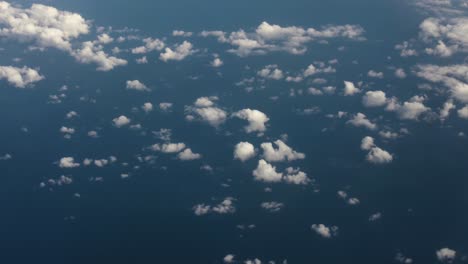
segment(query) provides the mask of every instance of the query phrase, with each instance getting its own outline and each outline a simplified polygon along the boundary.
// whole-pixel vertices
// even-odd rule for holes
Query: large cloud
[[[251,143],[247,142],[240,142],[235,146],[234,153],[234,158],[237,159],[238,159],[243,162],[255,156],[256,154],[254,146]]]
[[[5,79],[9,83],[18,88],[24,88],[30,86],[44,78],[37,70],[26,67],[20,68],[15,67],[11,66],[0,66],[0,80]]]

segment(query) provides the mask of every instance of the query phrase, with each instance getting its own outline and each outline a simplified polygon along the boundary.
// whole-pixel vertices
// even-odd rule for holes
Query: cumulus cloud
[[[163,144],[155,144],[150,147],[153,151],[156,151],[164,153],[177,153],[181,151],[186,148],[186,145],[183,143],[165,143]]]
[[[258,132],[264,132],[266,129],[265,123],[269,121],[269,118],[262,112],[258,110],[252,109],[244,109],[234,113],[233,112],[233,116],[242,119],[246,120],[250,123],[245,127],[244,128],[247,133]]]
[[[371,70],[367,72],[369,73],[367,74],[369,77],[382,79],[384,76],[385,75],[381,72],[373,71],[375,70]]]
[[[289,167],[286,169],[286,173],[283,178],[283,179],[286,183],[300,185],[306,185],[310,183],[311,181],[310,179],[305,172],[301,171],[300,170],[296,168]]]
[[[149,102],[145,103],[142,106],[143,111],[145,111],[147,113],[151,112],[153,109],[153,104]]]
[[[320,29],[311,28],[305,29],[301,27],[292,26],[284,27],[266,22],[262,22],[254,32],[247,32],[242,29],[229,33],[218,31],[202,31],[201,36],[207,37],[211,36],[216,37],[219,42],[231,44],[232,48],[227,51],[237,54],[238,56],[261,55],[275,51],[284,51],[291,54],[304,54],[307,50],[306,44],[313,41],[335,38],[344,38],[356,40],[363,40],[364,31],[361,26],[353,25],[331,25],[325,26]]]
[[[368,151],[368,153],[366,156],[366,160],[371,163],[378,164],[382,164],[389,163],[393,161],[393,155],[388,152],[376,146],[372,137],[366,136],[361,142],[361,149],[364,150]]]
[[[242,161],[243,162],[255,156],[256,154],[255,148],[254,147],[251,143],[247,142],[240,142],[235,146],[234,153],[234,159],[237,159]]]
[[[466,26],[468,23],[468,18],[464,17],[459,17],[448,19],[431,17],[424,20],[420,25],[420,38],[431,46],[425,50],[427,54],[443,57],[449,57],[458,52],[468,52],[468,27]]]
[[[226,121],[227,117],[227,113],[222,109],[215,106],[215,101],[219,98],[215,97],[199,97],[195,102],[193,107],[187,107],[186,109],[190,112],[196,114],[201,120],[206,122],[212,126],[217,127]],[[193,116],[189,119],[189,120],[193,119]]]
[[[443,248],[436,251],[436,255],[438,260],[444,263],[452,263],[456,256],[456,251],[449,248]]]
[[[5,79],[9,83],[14,86],[18,88],[24,88],[30,86],[39,81],[45,79],[37,70],[26,67],[19,68],[11,66],[0,66],[0,80]]]
[[[100,45],[95,45],[95,43],[90,41],[85,41],[87,42],[83,42],[81,47],[75,50],[71,51],[72,56],[80,63],[89,64],[93,63],[98,65],[97,70],[100,71],[108,71],[114,69],[115,67],[127,65],[127,61],[123,59],[108,55],[108,54],[103,51],[103,47]]]
[[[80,166],[80,164],[76,162],[75,161],[73,157],[64,157],[60,159],[59,163],[59,167],[62,168],[75,168]]]
[[[370,130],[374,130],[377,129],[377,125],[373,123],[368,119],[367,118],[365,114],[361,113],[358,113],[355,115],[348,121],[346,122],[356,127],[364,127]]]
[[[196,204],[192,209],[195,215],[200,216],[205,215],[209,213],[226,214],[231,214],[235,213],[236,209],[234,203],[235,199],[231,197],[226,197],[223,201],[216,205]]]
[[[134,48],[130,51],[134,54],[141,54],[148,53],[155,50],[160,51],[165,47],[165,44],[162,40],[158,39],[148,38],[144,38],[143,41],[145,45]]]
[[[175,46],[174,50],[168,47],[165,48],[164,52],[160,54],[160,60],[166,62],[170,60],[180,61],[184,59],[188,56],[196,52],[193,48],[193,46],[190,42],[186,41],[185,40],[182,44],[177,45]]]
[[[459,117],[463,119],[468,119],[468,105],[465,106],[457,111]]]
[[[283,174],[277,172],[275,167],[265,161],[266,160],[260,159],[262,160],[259,160],[257,168],[252,172],[253,175],[255,180],[259,181],[270,182],[279,182],[282,180]]]
[[[119,128],[127,125],[130,124],[131,120],[125,116],[123,115],[122,115],[118,117],[113,119],[113,122],[115,126]]]
[[[277,212],[279,212],[284,206],[284,204],[278,202],[273,201],[269,202],[265,202],[261,203],[261,208],[265,209],[267,211],[272,213]]]
[[[186,149],[179,153],[177,157],[178,157],[179,160],[183,160],[184,161],[200,159],[201,158],[201,154],[196,153],[192,152],[193,151],[189,148],[186,148]]]
[[[344,95],[347,96],[351,96],[361,92],[353,83],[348,81],[344,81],[344,86],[345,84],[344,91]]]
[[[312,230],[319,235],[324,238],[331,238],[337,235],[338,229],[338,228],[339,227],[335,226],[328,227],[323,224],[313,224],[311,227]]]
[[[273,143],[278,147],[274,148],[272,143],[270,142],[266,142],[261,144],[261,148],[263,149],[263,155],[264,159],[270,162],[291,161],[299,159],[303,159],[305,158],[305,154],[298,152],[295,151],[281,140],[277,140]]]
[[[378,107],[383,106],[385,105],[387,100],[385,92],[381,91],[369,91],[367,92],[366,92],[362,99],[362,102],[365,107]]]
[[[268,79],[279,80],[284,78],[284,75],[282,70],[277,67],[279,66],[275,65],[268,65],[264,67],[264,68],[257,72],[257,75],[263,78]]]
[[[147,91],[149,90],[146,85],[141,82],[138,80],[127,80],[126,83],[126,88],[132,90],[143,91]]]

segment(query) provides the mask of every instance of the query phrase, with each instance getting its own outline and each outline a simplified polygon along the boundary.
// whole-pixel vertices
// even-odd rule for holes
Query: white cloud
[[[159,108],[163,111],[170,111],[171,107],[172,109],[173,104],[168,102],[163,102],[159,104]]]
[[[230,263],[234,263],[234,261],[235,255],[231,254],[226,255],[223,259],[223,262],[228,264]]]
[[[381,72],[373,71],[375,70],[371,70],[367,72],[369,73],[367,74],[369,77],[382,79],[384,76],[385,75]]]
[[[148,103],[144,103],[142,106],[142,109],[147,113],[151,112],[153,109],[153,104],[149,102],[146,102]]]
[[[234,153],[234,158],[237,159],[241,160],[243,162],[255,156],[256,154],[254,146],[251,143],[247,142],[240,142],[235,146]]]
[[[276,168],[262,159],[260,160],[259,160],[257,168],[253,171],[253,175],[255,180],[259,181],[270,182],[279,182],[282,180],[283,174],[281,173],[276,172]]]
[[[443,121],[449,117],[450,113],[450,111],[456,108],[456,107],[453,102],[453,100],[449,99],[449,100],[445,102],[442,108],[441,110],[440,108],[439,118],[440,116],[441,121]]]
[[[368,153],[366,156],[366,160],[371,163],[378,164],[382,164],[389,163],[393,161],[393,155],[388,152],[376,146],[372,137],[366,136],[361,142],[361,149],[364,150],[368,151]]]
[[[273,201],[272,201],[270,202],[265,202],[261,203],[261,207],[267,211],[272,213],[277,212],[278,212],[285,206],[283,205],[285,204]]]
[[[199,204],[194,206],[192,209],[194,211],[195,215],[200,216],[205,215],[209,213],[226,214],[231,214],[235,213],[236,209],[234,205],[234,201],[235,199],[231,197],[226,197],[223,201],[218,204],[213,206],[204,204]]]
[[[140,46],[132,49],[131,52],[134,54],[141,54],[148,53],[155,50],[159,51],[163,49],[165,47],[165,43],[162,40],[158,39],[147,38],[143,39],[143,41],[145,44],[144,46]]]
[[[356,40],[364,40],[362,36],[364,31],[360,26],[352,25],[331,25],[325,26],[318,30],[313,28],[306,29],[294,26],[284,27],[266,22],[262,22],[254,32],[247,32],[241,29],[228,34],[221,31],[203,31],[200,35],[205,37],[212,36],[217,38],[220,43],[229,43],[232,47],[229,51],[239,56],[260,55],[275,51],[284,51],[293,54],[304,54],[307,50],[306,44],[313,41],[334,38],[346,38]]]
[[[426,53],[442,57],[449,57],[456,53],[461,52],[465,53],[468,52],[468,27],[466,26],[468,23],[468,18],[462,17],[448,19],[436,18],[432,17],[424,20],[420,25],[420,38],[426,43],[433,47],[426,48]]]
[[[407,77],[406,73],[405,73],[404,69],[400,68],[397,68],[395,71],[395,76],[398,78],[403,79]]]
[[[212,62],[209,64],[213,67],[218,68],[216,67],[220,67],[224,64],[223,62],[220,58],[216,57],[217,58],[214,58]]]
[[[252,109],[244,109],[237,112],[233,113],[233,116],[236,117],[246,120],[250,123],[245,127],[244,128],[247,133],[258,132],[264,132],[266,129],[265,123],[269,121],[269,118],[262,112],[258,110]]]
[[[455,259],[456,255],[456,251],[449,248],[443,248],[436,251],[436,255],[438,260],[444,263],[450,263]]]
[[[383,106],[385,105],[387,100],[386,95],[383,91],[369,91],[367,92],[366,92],[362,99],[362,102],[365,107],[376,107]]]
[[[398,107],[397,112],[399,116],[400,119],[407,120],[417,120],[421,114],[430,110],[430,109],[420,102],[404,102],[402,106]]]
[[[127,125],[132,121],[130,119],[123,115],[122,115],[118,117],[113,119],[113,122],[115,126],[119,128]]]
[[[377,127],[377,125],[368,120],[365,114],[361,113],[358,113],[352,117],[353,118],[346,122],[353,125],[353,126],[360,127],[364,127],[370,130],[375,130]]]
[[[74,158],[72,157],[64,157],[60,159],[59,163],[59,167],[62,168],[75,168],[80,166],[80,164],[75,162]]]
[[[272,143],[270,142],[266,142],[261,144],[261,148],[263,149],[263,158],[269,162],[290,161],[291,161],[299,159],[303,159],[305,158],[305,154],[298,152],[295,151],[281,140],[277,140],[273,143],[278,147],[274,148]]]
[[[105,33],[104,33],[98,36],[98,43],[103,44],[107,44],[112,43],[114,39],[107,34]]]
[[[353,83],[348,81],[344,81],[345,88],[344,89],[344,95],[347,96],[351,96],[361,92]]]
[[[311,229],[317,233],[319,235],[325,238],[330,238],[336,236],[338,231],[338,227],[334,226],[328,227],[323,224],[313,224],[311,227]]]
[[[288,167],[286,170],[286,174],[285,174],[283,179],[286,183],[300,185],[306,185],[310,183],[311,182],[310,178],[308,178],[306,173],[299,170],[300,169],[295,169],[291,167]]]
[[[279,66],[275,65],[268,65],[264,67],[264,68],[257,72],[257,75],[263,78],[268,79],[279,80],[284,78],[284,75],[282,70],[277,67]]]
[[[178,45],[173,49],[166,47],[164,52],[160,54],[160,60],[166,62],[170,60],[172,60],[179,61],[184,59],[188,56],[193,54],[196,50],[193,50],[193,46],[190,42],[186,41],[185,40],[182,44]]]
[[[19,68],[11,66],[0,66],[0,80],[5,79],[9,83],[14,86],[18,88],[24,88],[28,86],[31,86],[35,83],[45,78],[36,70],[27,67]]]
[[[166,143],[162,144],[155,144],[151,146],[151,149],[154,151],[158,151],[164,153],[177,153],[181,151],[186,148],[186,145],[183,143]]]
[[[211,125],[215,127],[217,127],[223,123],[224,123],[227,117],[227,113],[223,110],[219,108],[215,107],[205,107],[203,108],[199,108],[195,109],[195,111],[202,119],[203,120],[207,122]]]
[[[94,63],[98,65],[97,70],[100,71],[108,71],[114,69],[115,67],[127,65],[127,61],[113,56],[110,56],[103,51],[103,47],[100,45],[96,46],[94,42],[88,41],[83,42],[81,48],[72,51],[71,54],[78,62],[86,64]]]
[[[126,88],[132,90],[143,91],[147,91],[149,90],[146,85],[142,83],[138,80],[127,80],[126,83]]]
[[[457,111],[459,117],[463,119],[468,119],[468,105],[465,106]]]
[[[185,37],[189,37],[193,35],[193,33],[192,32],[188,32],[181,30],[173,30],[172,35],[172,36]]]
[[[186,149],[179,153],[178,155],[178,159],[186,161],[187,160],[194,160],[199,159],[201,158],[201,154],[195,153],[194,154],[190,148],[186,148]]]

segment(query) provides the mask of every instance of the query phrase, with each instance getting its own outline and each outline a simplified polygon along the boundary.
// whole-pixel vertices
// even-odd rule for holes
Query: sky
[[[468,59],[468,0],[383,0],[205,1],[43,0],[0,1],[0,209],[0,257],[4,263],[210,263],[214,264],[391,263],[468,263]]]

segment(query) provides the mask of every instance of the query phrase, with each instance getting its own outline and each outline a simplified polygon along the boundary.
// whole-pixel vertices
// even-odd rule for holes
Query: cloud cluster
[[[18,88],[24,88],[30,86],[39,81],[44,79],[44,76],[40,75],[38,71],[34,69],[26,67],[21,68],[10,66],[0,66],[0,80],[5,79],[9,83],[14,86]]]
[[[205,215],[210,213],[225,214],[231,214],[235,213],[236,209],[234,203],[235,199],[231,197],[227,197],[217,205],[197,204],[192,209],[195,215],[200,216]]]
[[[242,119],[246,120],[250,123],[248,125],[244,127],[244,129],[247,133],[258,132],[263,132],[267,129],[265,123],[269,122],[269,118],[262,112],[258,110],[253,109],[249,109],[247,108],[234,113],[233,112],[233,116]]]
[[[376,164],[384,164],[389,163],[393,161],[393,155],[388,152],[376,146],[372,137],[367,136],[361,140],[361,149],[369,152],[366,156],[366,160],[371,163]]]

